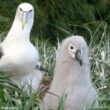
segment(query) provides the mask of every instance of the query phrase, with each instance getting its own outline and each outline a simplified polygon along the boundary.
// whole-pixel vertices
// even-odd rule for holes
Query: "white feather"
[[[36,88],[37,90],[40,80],[42,80],[38,77],[42,74],[40,71],[35,70],[35,68],[38,62],[39,56],[38,50],[36,49],[30,41],[30,35],[31,29],[33,25],[34,17],[34,9],[32,5],[27,3],[23,3],[19,5],[17,9],[14,21],[10,30],[4,41],[2,42],[0,46],[3,52],[3,55],[0,60],[0,71],[6,72],[13,76],[13,82],[18,82],[16,83],[19,87],[21,83],[23,85],[26,79],[30,85],[30,80],[32,80],[32,82],[31,82],[34,89]],[[25,17],[24,15],[25,12]],[[35,84],[36,82],[36,86]]]

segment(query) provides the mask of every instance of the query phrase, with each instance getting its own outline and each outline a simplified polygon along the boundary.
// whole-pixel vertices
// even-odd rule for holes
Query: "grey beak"
[[[36,68],[37,69],[41,71],[48,72],[43,66],[39,65],[37,65]]]
[[[81,50],[78,49],[77,51],[76,49],[75,56],[80,65],[82,66],[82,62],[81,55]]]

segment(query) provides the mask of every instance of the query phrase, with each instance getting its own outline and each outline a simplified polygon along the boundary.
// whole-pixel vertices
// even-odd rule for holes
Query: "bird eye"
[[[72,46],[69,48],[74,49],[74,47]]]
[[[20,10],[21,11],[23,11],[21,7]]]
[[[28,12],[32,12],[32,8],[31,10]]]
[[[73,52],[74,50],[75,52],[75,46],[73,44],[69,44],[68,49]]]

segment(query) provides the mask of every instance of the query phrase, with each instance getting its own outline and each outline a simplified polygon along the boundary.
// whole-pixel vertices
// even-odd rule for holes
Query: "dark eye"
[[[73,44],[69,44],[68,48],[70,51],[74,51],[75,47]]]
[[[23,11],[21,7],[20,10],[21,11]]]
[[[28,11],[31,12],[32,12],[32,10]]]
[[[72,46],[69,48],[74,49],[74,47]]]

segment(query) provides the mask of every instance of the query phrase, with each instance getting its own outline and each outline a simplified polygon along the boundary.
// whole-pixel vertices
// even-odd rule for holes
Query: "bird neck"
[[[23,29],[22,26],[22,24],[19,20],[15,18],[15,19],[9,32],[5,40],[8,41],[21,40],[30,40],[30,37],[29,39],[31,29],[28,25],[28,28],[26,25]]]
[[[83,64],[82,66],[78,63],[80,62],[78,62],[74,60],[75,61],[72,60],[68,61],[65,60],[63,61],[58,62],[55,69],[56,71],[55,70],[55,74],[57,77],[61,77],[62,80],[67,81],[67,80],[73,83],[79,84],[80,83],[84,85],[89,84],[90,86],[91,82],[90,74],[89,65],[90,64]],[[65,79],[62,79],[63,78]]]

